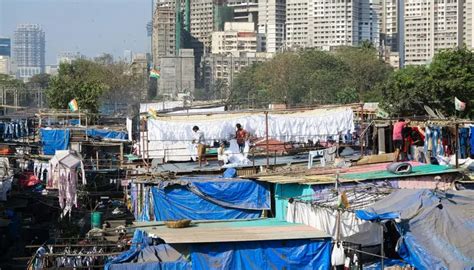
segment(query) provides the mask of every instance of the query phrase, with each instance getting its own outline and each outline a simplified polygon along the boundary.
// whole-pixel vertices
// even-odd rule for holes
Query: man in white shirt
[[[197,145],[197,153],[199,165],[200,168],[203,162],[204,160],[206,167],[208,164],[206,156],[206,147],[205,143],[204,132],[199,130],[199,126],[194,126],[193,128],[194,136],[193,143]]]

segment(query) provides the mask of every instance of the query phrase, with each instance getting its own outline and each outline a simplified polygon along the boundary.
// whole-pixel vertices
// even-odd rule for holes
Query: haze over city
[[[103,53],[110,53],[116,57],[122,57],[124,50],[131,50],[135,52],[145,52],[148,45],[146,33],[146,25],[151,19],[151,2],[146,0],[14,0],[0,0],[0,36],[12,38],[18,24],[40,24],[46,34],[46,65],[57,64],[57,54],[63,51],[77,51],[88,57],[94,57]]]

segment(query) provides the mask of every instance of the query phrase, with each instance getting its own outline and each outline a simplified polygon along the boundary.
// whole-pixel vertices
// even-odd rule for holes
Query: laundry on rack
[[[45,162],[38,161],[34,161],[33,170],[34,175],[38,178],[41,182],[46,183],[48,179],[48,173],[49,163]]]
[[[54,189],[58,189],[59,204],[63,211],[61,215],[63,217],[69,213],[70,214],[73,206],[77,206],[77,184],[79,180],[79,174],[82,174],[82,184],[85,185],[86,183],[84,167],[81,157],[73,151],[66,150],[62,151],[56,151],[55,155],[49,162],[49,171],[48,188]]]
[[[29,135],[34,133],[33,126],[31,120],[27,120],[25,119],[23,120],[1,121],[0,124],[0,137],[5,140],[13,140],[28,137]]]

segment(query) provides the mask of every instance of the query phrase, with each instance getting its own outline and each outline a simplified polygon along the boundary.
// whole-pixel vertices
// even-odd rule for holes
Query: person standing
[[[394,162],[398,162],[399,160],[400,154],[403,149],[404,145],[404,139],[402,133],[404,127],[406,126],[407,122],[405,122],[405,119],[401,118],[394,124],[393,129],[392,138],[394,147],[395,149],[395,153]]]
[[[209,165],[207,161],[206,154],[206,147],[205,143],[204,132],[199,130],[199,126],[194,126],[192,130],[193,130],[194,134],[194,137],[192,142],[197,145],[197,152],[199,167],[202,167],[202,162],[204,161],[205,162],[205,166]]]
[[[236,134],[235,138],[236,138],[240,153],[243,153],[245,147],[245,143],[248,139],[249,135],[247,131],[243,128],[241,124],[237,123],[239,124],[236,124]]]

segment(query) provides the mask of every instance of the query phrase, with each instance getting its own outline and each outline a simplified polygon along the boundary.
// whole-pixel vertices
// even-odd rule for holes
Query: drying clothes
[[[467,128],[461,128],[459,131],[459,150],[460,158],[463,159],[467,158],[468,142],[469,133],[469,129]]]
[[[470,155],[473,156],[474,156],[474,126],[471,126],[470,129],[470,135],[469,139],[470,145]]]
[[[287,222],[296,223],[301,223],[310,226],[327,233],[335,239],[337,232],[337,210],[324,207],[320,207],[306,203],[297,201],[288,204],[287,217]],[[354,213],[346,211],[341,211],[341,217],[340,236],[343,238],[358,236],[357,238],[367,240],[363,245],[372,245],[379,244],[381,240],[379,235],[380,229],[378,225],[357,218]]]
[[[30,128],[32,125],[28,123],[28,120],[13,120],[9,122],[0,122],[0,137],[1,137],[5,140],[12,140],[19,139],[28,136],[34,132]]]
[[[1,180],[0,181],[0,201],[6,201],[8,192],[10,191],[12,186],[13,176],[9,176],[11,177],[4,178]]]
[[[160,158],[167,157],[167,160],[190,160],[191,153],[183,155],[183,151],[178,152],[179,148],[187,150],[193,139],[192,126],[197,125],[206,135],[206,144],[210,144],[214,141],[228,141],[235,136],[235,125],[239,123],[246,128],[250,135],[260,138],[264,138],[266,134],[266,122],[264,114],[233,114],[201,116],[195,119],[189,119],[189,117],[179,116],[166,117],[148,120],[149,154],[150,158]],[[318,110],[290,113],[268,113],[268,134],[270,138],[285,142],[292,141],[298,142],[317,141],[325,141],[329,139],[337,139],[340,134],[345,134],[355,129],[353,121],[354,115],[352,110],[347,108],[340,109]],[[142,144],[141,149],[145,149]]]
[[[63,209],[62,217],[71,212],[73,206],[77,206],[77,184],[79,180],[78,174],[82,174],[82,184],[85,185],[86,183],[84,167],[82,160],[74,151],[57,151],[49,163],[49,171],[48,188],[58,189],[58,196],[61,209]]]

